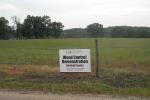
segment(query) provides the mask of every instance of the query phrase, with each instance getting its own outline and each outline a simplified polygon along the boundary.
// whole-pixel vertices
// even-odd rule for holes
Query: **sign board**
[[[59,53],[60,67],[60,72],[91,72],[91,62],[90,53],[90,49],[61,49],[60,51],[59,49]]]

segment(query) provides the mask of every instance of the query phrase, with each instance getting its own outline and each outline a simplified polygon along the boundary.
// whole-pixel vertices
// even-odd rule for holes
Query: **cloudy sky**
[[[0,16],[4,16],[5,17],[9,20],[12,18],[10,17],[15,15],[19,17],[23,20],[28,14],[33,15],[37,15],[41,16],[46,15],[50,16],[53,21],[58,21],[62,22],[65,26],[65,29],[79,27],[85,27],[89,24],[96,22],[101,23],[106,27],[108,26],[121,25],[142,26],[150,26],[150,0],[0,0]]]

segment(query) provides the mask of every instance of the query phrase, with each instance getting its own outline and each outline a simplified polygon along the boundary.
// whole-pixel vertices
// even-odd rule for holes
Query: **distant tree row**
[[[8,26],[9,22],[6,18],[2,17],[0,17],[0,39],[33,39],[46,38],[55,37],[53,38],[58,38],[61,34],[63,30],[63,26],[64,27],[62,23],[60,22],[51,22],[51,20],[49,16],[34,16],[28,15],[24,20],[24,21],[25,22],[21,23],[19,18],[15,16],[12,17],[13,24],[15,25],[11,26]]]
[[[150,27],[138,27],[124,26],[113,26],[115,27],[111,27],[105,28],[105,33],[104,31],[105,36],[119,38],[119,37],[134,38],[150,38]]]
[[[87,28],[76,28],[65,30],[64,29],[63,36],[64,37],[68,38],[69,37],[73,38],[88,37],[110,37],[117,38],[121,37],[126,38],[150,38],[150,27],[139,27],[123,26],[116,26],[104,28],[103,27],[102,25],[97,23],[94,23],[89,25],[88,24]]]
[[[75,38],[92,37],[112,37],[117,38],[121,37],[130,38],[150,38],[150,27],[140,27],[122,26],[115,26],[111,27],[103,28],[103,25],[98,23],[94,23],[89,25],[88,24],[86,28],[76,28],[65,30],[63,32],[63,24],[60,22],[52,22],[49,16],[33,16],[29,15],[24,19],[23,23],[21,23],[19,18],[15,16],[12,17],[13,25],[14,26],[9,26],[9,22],[6,18],[2,17],[0,17],[0,39],[33,39],[48,38],[52,38],[50,37],[56,38],[60,38],[58,37],[65,38]]]
[[[76,28],[65,30],[63,32],[62,37],[67,38],[80,38],[83,37],[81,38],[86,37],[103,37],[104,36],[104,32],[103,25],[98,23],[94,23],[89,25],[88,24],[87,28]]]

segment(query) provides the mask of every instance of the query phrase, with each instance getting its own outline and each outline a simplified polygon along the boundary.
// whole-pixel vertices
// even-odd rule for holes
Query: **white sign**
[[[59,49],[59,53],[60,67],[60,72],[91,72],[91,64],[90,53],[90,49],[61,49],[60,51]]]

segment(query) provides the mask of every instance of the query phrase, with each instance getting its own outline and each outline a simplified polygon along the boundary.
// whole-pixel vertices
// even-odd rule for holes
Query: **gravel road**
[[[114,96],[104,95],[100,95],[84,94],[54,94],[50,93],[34,92],[28,92],[30,91],[26,92],[17,91],[13,92],[15,91],[10,91],[0,90],[0,100],[150,100],[150,98],[134,97],[126,97]]]

